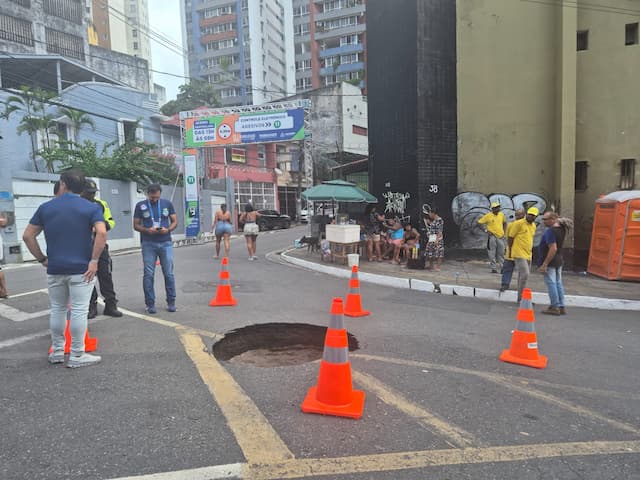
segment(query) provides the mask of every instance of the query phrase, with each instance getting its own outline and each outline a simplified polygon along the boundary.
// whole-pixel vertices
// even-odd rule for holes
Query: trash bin
[[[354,266],[358,267],[359,265],[359,254],[355,253],[357,254],[347,254],[347,263],[350,268]]]
[[[640,281],[640,190],[633,191],[621,191],[613,192],[596,200],[588,265],[588,272],[592,274],[612,280],[631,280]]]

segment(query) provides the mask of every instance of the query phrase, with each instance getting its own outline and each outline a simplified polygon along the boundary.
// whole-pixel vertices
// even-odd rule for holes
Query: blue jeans
[[[544,275],[544,281],[547,287],[551,307],[564,307],[564,290],[562,280],[562,266],[558,267],[548,267]]]
[[[146,307],[155,306],[155,298],[154,283],[156,259],[159,259],[164,278],[166,294],[166,300],[169,305],[175,303],[176,296],[175,281],[173,271],[173,248],[171,240],[164,242],[142,242],[142,254],[144,270],[143,277],[143,288]]]
[[[70,322],[71,345],[70,350],[71,355],[80,355],[85,352],[85,336],[88,322],[87,317],[90,299],[95,283],[95,278],[90,282],[85,281],[82,274],[73,275],[47,275],[48,290],[50,302],[50,326],[53,352],[65,351],[65,334],[67,315],[69,308],[70,312],[69,318]]]
[[[506,259],[505,258],[502,269],[501,287],[505,290],[509,288],[515,266],[514,260]]]

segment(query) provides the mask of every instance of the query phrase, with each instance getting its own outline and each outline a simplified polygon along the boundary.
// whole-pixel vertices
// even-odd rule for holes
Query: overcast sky
[[[175,75],[184,75],[184,58],[176,52],[176,48],[168,48],[152,36],[151,38],[152,64],[154,78],[154,82],[165,87],[167,91],[167,101],[175,99],[179,86],[186,83],[186,79],[158,73],[159,72],[168,72]],[[152,32],[160,34],[177,44],[182,46],[181,22],[179,0],[149,0],[150,28]]]

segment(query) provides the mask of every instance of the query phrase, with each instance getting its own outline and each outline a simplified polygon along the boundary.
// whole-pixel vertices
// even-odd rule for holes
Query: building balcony
[[[333,20],[339,18],[350,16],[359,15],[363,16],[366,11],[365,5],[354,5],[353,7],[331,10],[327,12],[316,13],[314,16],[314,21],[320,21]]]
[[[229,23],[231,22],[236,23],[237,18],[235,14],[231,14],[229,15],[224,15],[215,17],[201,18],[199,22],[199,26],[204,27],[219,24]]]
[[[325,67],[320,69],[320,75],[322,76],[333,75],[341,73],[355,72],[356,71],[364,70],[364,62],[354,62],[356,63],[341,64],[336,67]]]
[[[366,23],[360,23],[358,24],[329,30],[323,29],[316,27],[315,32],[315,39],[319,41],[337,37],[363,33],[366,31]]]
[[[333,56],[339,55],[343,55],[353,53],[359,53],[364,51],[364,44],[349,44],[338,47],[325,49],[319,52],[319,56],[321,59]]]

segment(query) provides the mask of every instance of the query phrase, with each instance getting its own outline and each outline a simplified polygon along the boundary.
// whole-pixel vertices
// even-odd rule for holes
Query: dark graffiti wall
[[[417,111],[416,107],[417,57],[417,31],[416,0],[368,0],[367,5],[367,85],[368,99],[370,174],[370,191],[382,201],[382,193],[390,190],[417,192]]]
[[[424,203],[437,209],[445,221],[445,242],[450,243],[456,240],[459,231],[453,221],[451,203],[457,192],[456,43],[456,21],[455,0],[368,0],[367,8],[369,135],[370,151],[370,191],[388,204],[390,192],[394,194],[394,203],[402,195],[405,214],[416,220]]]

